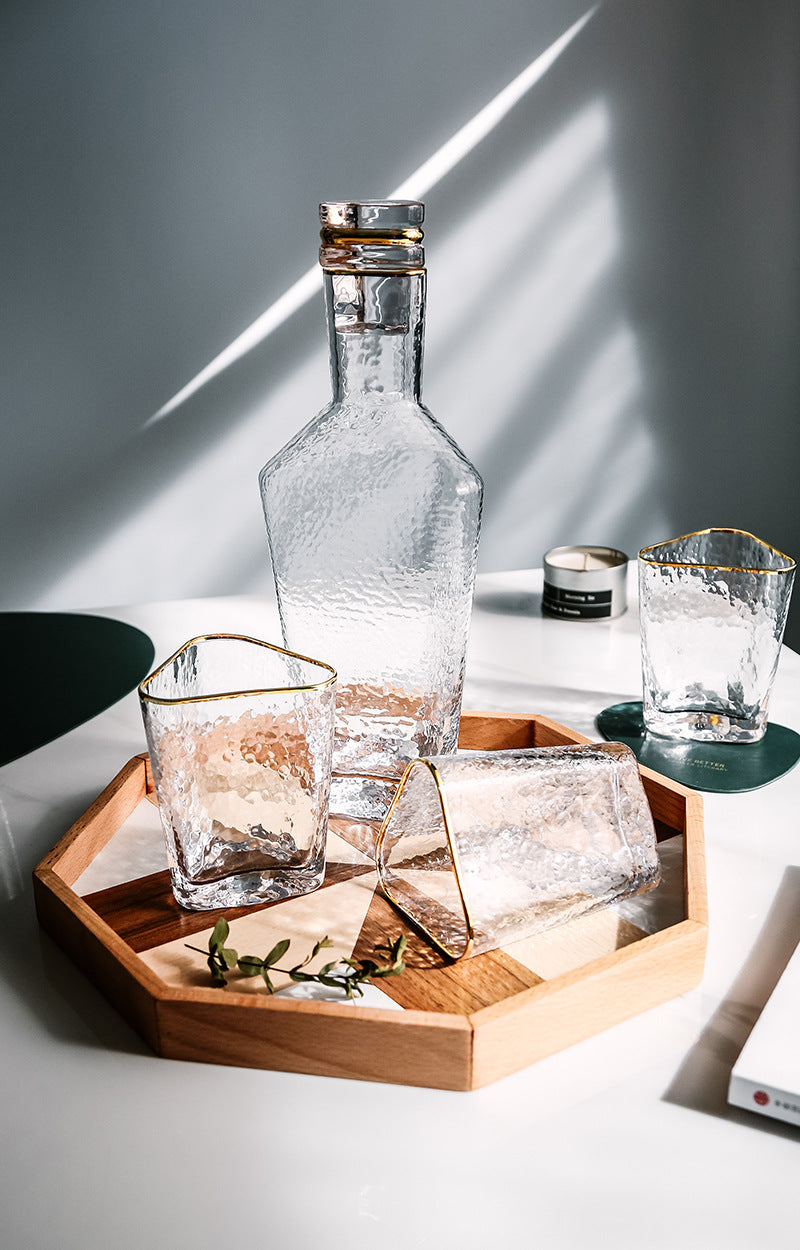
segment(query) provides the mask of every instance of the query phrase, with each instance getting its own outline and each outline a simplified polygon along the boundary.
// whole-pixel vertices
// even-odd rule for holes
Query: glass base
[[[216,881],[199,884],[190,882],[173,870],[171,874],[173,894],[181,907],[195,911],[254,906],[307,894],[315,890],[323,883],[325,875],[325,858],[321,856],[312,863],[300,869],[274,869],[236,874]]]
[[[670,739],[699,742],[740,744],[758,742],[763,738],[767,727],[766,713],[762,713],[757,717],[739,717],[726,710],[698,709],[667,711],[646,707],[643,714],[646,733]]]
[[[331,782],[329,810],[331,816],[340,817],[357,822],[368,821],[382,823],[387,813],[400,781],[400,777],[383,779],[371,776],[340,774],[333,773]]]

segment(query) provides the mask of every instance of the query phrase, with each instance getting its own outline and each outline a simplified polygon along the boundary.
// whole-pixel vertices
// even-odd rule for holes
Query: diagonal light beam
[[[599,3],[594,5],[503,89],[390,194],[391,199],[421,198],[493,131],[500,122],[545,74],[601,7]],[[144,429],[151,427],[177,409],[206,384],[258,345],[318,292],[322,278],[321,271],[316,263],[190,381],[145,422]]]
[[[598,3],[594,5],[564,33],[503,89],[449,140],[393,192],[390,198],[420,198],[432,188],[481,142],[544,75],[597,11],[602,6]]]

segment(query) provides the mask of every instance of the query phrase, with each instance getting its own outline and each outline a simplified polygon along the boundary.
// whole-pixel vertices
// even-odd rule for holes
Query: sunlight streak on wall
[[[392,198],[421,198],[490,134],[509,112],[546,73],[601,6],[597,4],[592,7],[512,81],[468,123],[463,127],[428,160],[392,193]]]
[[[657,467],[636,338],[629,324],[621,281],[622,237],[610,155],[611,117],[602,98],[586,103],[543,144],[519,154],[519,162],[501,184],[487,182],[483,196],[430,251],[432,275],[425,392],[434,414],[465,449],[486,480],[486,504],[480,556],[481,569],[523,568],[541,563],[543,532],[550,542],[615,542],[618,531],[649,523],[669,531],[657,490]],[[169,536],[179,519],[185,533],[179,545],[180,575],[191,585],[211,584],[253,592],[268,589],[268,556],[255,478],[259,466],[326,401],[326,351],[322,339],[281,382],[270,386],[213,444],[187,462],[169,483],[104,538],[86,560],[73,563],[39,606],[83,601],[98,567],[122,567],[141,558],[141,532]],[[163,580],[173,554],[163,545],[151,548],[148,558]],[[212,484],[206,519],[197,523],[198,493]],[[197,542],[186,540],[197,524]]]
[[[548,144],[534,152],[500,187],[493,187],[481,203],[443,243],[430,248],[432,278],[430,304],[437,313],[429,318],[427,359],[443,402],[452,411],[466,370],[471,372],[469,386],[484,392],[487,411],[494,411],[483,438],[470,449],[479,460],[483,446],[494,441],[496,415],[513,407],[519,395],[527,392],[532,380],[563,343],[594,282],[614,264],[619,248],[619,230],[607,161],[609,118],[601,102],[595,101],[570,120]],[[492,361],[491,373],[480,369],[480,363]],[[447,427],[448,417],[443,411],[439,417]],[[444,317],[437,305],[444,303]]]
[[[389,194],[389,199],[420,199],[489,135],[509,112],[546,73],[601,6],[597,3],[555,41],[411,175]],[[246,329],[146,421],[143,428],[147,429],[174,411],[206,384],[259,344],[313,296],[321,288],[321,271],[316,263]]]
[[[611,153],[612,120],[604,98],[587,100],[550,135],[526,141],[527,127],[515,125],[516,159],[503,179],[486,178],[485,169],[497,167],[479,144],[512,105],[502,92],[502,111],[491,111],[455,145],[440,149],[441,195],[447,196],[446,174],[459,152],[479,193],[451,214],[452,228],[428,248],[431,274],[425,386],[426,401],[483,475],[487,489],[479,565],[483,570],[538,566],[546,542],[607,542],[662,517],[655,452],[636,338],[628,321],[622,273],[622,234]],[[217,593],[262,592],[269,587],[268,557],[255,477],[259,466],[325,403],[325,349],[321,338],[282,380],[235,408],[223,435],[187,461],[158,492],[104,535],[85,559],[72,563],[38,606],[86,601],[99,568],[122,568],[141,559],[141,532],[177,537],[175,555],[164,545],[152,545],[147,556],[158,582],[169,581],[170,560],[179,560],[181,584],[217,588]],[[248,351],[254,368],[271,348],[270,332],[320,290],[316,265],[152,419],[159,420]],[[433,175],[430,161],[397,194],[421,195]],[[552,48],[515,82],[514,99],[535,71],[539,77],[555,59]],[[205,490],[208,507],[201,521],[196,508]],[[531,96],[525,106],[533,119],[537,109]],[[230,389],[235,397],[237,373],[230,372]]]
[[[606,543],[643,499],[649,517],[667,532],[668,521],[655,491],[654,446],[647,426],[641,421],[641,383],[636,342],[628,326],[621,322],[609,328],[609,333],[585,369],[554,422],[549,427],[537,422],[526,457],[517,460],[517,472],[503,480],[503,488],[491,501],[491,533],[484,556],[485,568],[540,566],[545,547],[565,543]],[[549,532],[541,551],[525,545],[526,535],[543,528]],[[505,563],[509,542],[517,547],[516,557]]]
[[[97,571],[141,566],[143,558],[142,532],[152,536],[144,551],[156,585],[169,584],[171,567],[180,586],[210,586],[206,593],[269,593],[271,586],[267,541],[257,482],[258,469],[276,448],[265,443],[265,430],[282,430],[288,413],[302,413],[309,418],[320,406],[320,382],[325,383],[327,350],[321,346],[249,411],[242,412],[217,441],[194,456],[154,496],[143,498],[140,507],[107,531],[90,552],[71,562],[34,605],[41,610],[53,610],[66,603],[101,607],[128,600]],[[186,598],[186,590],[176,590],[175,598]],[[162,591],[156,598],[168,598]]]
[[[431,249],[432,281],[425,392],[434,413],[448,429],[459,428],[459,409],[486,417],[472,422],[469,439],[461,443],[482,474],[486,484],[485,523],[481,541],[481,568],[492,569],[538,566],[543,552],[530,536],[547,532],[552,543],[609,542],[645,501],[651,524],[664,515],[657,488],[657,460],[646,412],[647,401],[635,335],[629,325],[621,271],[622,231],[610,156],[611,121],[605,101],[597,99],[585,105],[499,185],[492,185],[481,202],[443,243]]]

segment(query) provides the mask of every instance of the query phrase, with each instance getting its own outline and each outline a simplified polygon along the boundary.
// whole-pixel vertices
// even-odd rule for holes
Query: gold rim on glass
[[[375,859],[379,880],[389,900],[411,919],[412,923],[448,958],[455,960],[469,956],[474,946],[474,927],[467,902],[462,887],[459,855],[450,831],[450,820],[443,781],[435,764],[427,759],[414,759],[407,765],[380,829],[375,846]],[[451,949],[422,922],[411,914],[406,906],[393,893],[382,870],[381,852],[391,819],[411,770],[420,765],[427,767],[434,780],[441,810],[444,829],[466,927],[466,944],[462,952]]]
[[[138,688],[140,698],[152,704],[167,706],[201,703],[243,697],[253,697],[257,695],[311,692],[328,688],[338,680],[336,670],[325,662],[302,655],[248,636],[224,633],[198,636],[189,640],[142,681]],[[273,686],[203,695],[197,695],[167,698],[148,693],[147,686],[158,677],[186,651],[197,644],[217,640],[239,641],[253,644],[328,671],[331,675],[327,680],[318,683],[287,686]]]
[[[797,564],[793,559],[749,532],[734,528],[712,527],[699,531],[691,532],[673,539],[666,540],[641,549],[637,555],[643,562],[657,567],[696,568],[696,569],[711,568],[726,572],[769,574],[784,574],[794,572]],[[706,564],[696,561],[668,560],[654,557],[650,554],[661,548],[677,544],[692,538],[698,538],[711,534],[734,534],[751,540],[786,562],[785,567],[772,569],[756,567],[727,566],[715,563]]]

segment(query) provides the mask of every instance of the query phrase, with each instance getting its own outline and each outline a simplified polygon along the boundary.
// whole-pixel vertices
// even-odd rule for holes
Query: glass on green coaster
[[[642,701],[617,703],[603,710],[596,719],[598,729],[607,740],[621,742],[632,749],[641,765],[694,789],[714,793],[734,793],[758,789],[789,772],[800,758],[800,733],[770,722],[763,737],[756,742],[738,744],[685,741],[663,738],[647,733],[644,723]]]

